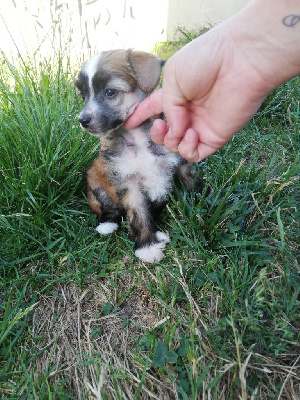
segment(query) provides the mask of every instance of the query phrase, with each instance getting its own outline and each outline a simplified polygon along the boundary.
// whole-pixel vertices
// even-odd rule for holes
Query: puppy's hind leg
[[[164,233],[160,231],[156,231],[155,233],[154,240],[150,243],[152,244],[146,244],[139,246],[136,243],[136,248],[135,253],[137,257],[146,262],[152,263],[156,262],[160,262],[163,259],[164,255],[164,251],[166,244],[170,242],[170,238]]]
[[[206,198],[211,192],[211,188],[206,186],[202,180],[197,172],[195,164],[184,161],[184,162],[179,165],[176,172],[175,180],[182,182],[183,184],[189,192],[197,193],[202,194],[205,190],[204,194]]]
[[[131,236],[135,243],[135,253],[137,257],[146,262],[152,263],[161,261],[164,256],[164,249],[166,245],[170,240],[168,236],[164,233],[159,231],[158,230],[154,221],[153,206],[150,201],[144,193],[138,192],[140,193],[127,193],[125,200],[126,208]]]

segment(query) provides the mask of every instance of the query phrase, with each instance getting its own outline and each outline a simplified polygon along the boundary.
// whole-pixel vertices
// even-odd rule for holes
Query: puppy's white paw
[[[113,222],[103,222],[105,223],[101,223],[96,227],[96,231],[101,234],[105,235],[113,233],[114,231],[118,229],[118,224]]]
[[[158,231],[157,230],[156,235],[157,239],[161,242],[165,243],[165,244],[170,242],[170,239],[165,233]]]
[[[148,246],[143,247],[136,250],[135,253],[137,257],[146,262],[150,263],[159,262],[163,259],[164,255],[164,251],[163,251],[166,245],[170,240],[168,236],[162,232],[158,231],[157,233],[156,231],[156,237],[159,242],[154,243]]]

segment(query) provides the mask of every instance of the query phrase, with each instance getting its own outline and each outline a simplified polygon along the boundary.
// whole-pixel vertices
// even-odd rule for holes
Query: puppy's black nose
[[[84,128],[88,128],[91,121],[91,117],[88,115],[82,115],[81,117],[80,115],[79,121],[82,127]]]

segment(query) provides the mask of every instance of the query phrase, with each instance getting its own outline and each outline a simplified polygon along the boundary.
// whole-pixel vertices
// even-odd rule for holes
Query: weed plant
[[[0,76],[0,258],[1,282],[0,310],[1,316],[0,341],[0,392],[3,399],[239,399],[297,399],[299,395],[299,301],[300,283],[297,259],[299,227],[299,177],[300,79],[296,78],[271,93],[255,117],[233,140],[198,166],[203,181],[214,190],[209,196],[187,193],[183,187],[175,188],[168,206],[161,219],[161,227],[172,239],[162,263],[147,265],[135,258],[125,224],[113,236],[101,237],[94,231],[95,219],[88,206],[85,195],[85,172],[97,154],[99,142],[79,129],[77,115],[81,105],[73,86],[74,73],[70,65],[62,67],[62,60],[12,64],[2,54]]]

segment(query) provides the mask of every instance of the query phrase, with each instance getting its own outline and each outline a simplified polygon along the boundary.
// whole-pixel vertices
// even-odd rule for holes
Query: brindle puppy
[[[123,123],[143,99],[155,89],[160,77],[163,61],[150,53],[128,50],[115,50],[96,54],[84,64],[75,85],[85,100],[79,119],[82,128],[101,140],[101,148],[99,156],[88,171],[88,199],[92,209],[97,214],[98,220],[97,231],[101,234],[109,234],[116,230],[123,216],[127,215],[131,235],[135,243],[135,255],[147,263],[159,262],[164,256],[164,249],[169,240],[168,236],[158,230],[155,224],[155,217],[162,211],[168,200],[168,193],[171,189],[174,176],[178,177],[190,191],[195,183],[197,188],[201,183],[197,180],[194,184],[195,167],[184,160],[181,156],[171,153],[162,145],[157,145],[151,141],[150,134],[153,118],[145,122],[135,129],[128,131],[123,127]]]

